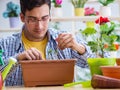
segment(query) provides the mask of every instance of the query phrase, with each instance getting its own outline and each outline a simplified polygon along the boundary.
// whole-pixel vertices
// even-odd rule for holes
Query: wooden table
[[[79,86],[70,87],[66,87],[66,88],[62,86],[53,86],[39,87],[5,87],[1,90],[120,90],[120,89],[100,89],[86,88],[81,88],[83,87],[79,85]]]

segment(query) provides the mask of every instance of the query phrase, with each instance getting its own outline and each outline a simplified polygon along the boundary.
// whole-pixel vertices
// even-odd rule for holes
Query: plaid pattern
[[[55,30],[51,29],[49,29],[47,34],[48,34],[49,39],[46,47],[46,59],[50,60],[61,59],[65,59],[76,58],[77,60],[77,61],[76,65],[82,68],[87,68],[88,66],[86,60],[89,57],[94,57],[94,56],[91,52],[89,48],[90,47],[87,47],[85,42],[83,40],[76,36],[76,40],[80,43],[84,45],[85,45],[86,49],[86,53],[84,55],[80,55],[78,52],[74,51],[69,48],[63,49],[65,50],[60,50],[57,48],[57,44],[55,40],[59,33],[63,32],[61,31],[59,31],[59,32]],[[0,39],[0,48],[4,51],[3,55],[3,59],[6,65],[7,65],[8,61],[8,58],[12,56],[12,57],[16,57],[18,53],[19,53],[24,51],[24,47],[22,42],[21,39],[21,31],[20,33],[14,34],[12,36],[5,38]],[[18,64],[17,66],[11,74],[6,78],[5,82],[6,86],[24,85],[23,84],[23,82],[21,70],[21,66]]]

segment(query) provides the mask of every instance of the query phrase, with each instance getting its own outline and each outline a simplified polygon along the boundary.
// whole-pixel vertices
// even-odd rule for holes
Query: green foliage
[[[97,0],[104,6],[106,6],[111,3],[115,1],[116,0]]]
[[[112,43],[116,42],[116,41],[118,37],[115,33],[114,35],[116,25],[114,24],[116,23],[110,22],[109,23],[105,23],[99,26],[98,30],[94,29],[95,28],[90,28],[88,27],[82,31],[82,33],[85,37],[89,37],[90,39],[90,37],[93,39],[88,41],[88,46],[90,46],[91,50],[97,54],[99,53],[99,55],[103,57],[105,55],[103,55],[105,51],[112,51],[116,50],[115,45]],[[105,44],[107,44],[107,48],[105,48]]]
[[[20,13],[20,6],[10,1],[10,2],[7,3],[7,7],[5,13],[4,11],[3,16],[4,18],[11,17],[18,17]]]
[[[88,0],[71,0],[72,4],[73,4],[74,8],[83,8],[85,4]]]
[[[93,28],[89,28],[89,27],[85,29],[82,33],[86,35],[87,36],[95,34],[97,31]]]

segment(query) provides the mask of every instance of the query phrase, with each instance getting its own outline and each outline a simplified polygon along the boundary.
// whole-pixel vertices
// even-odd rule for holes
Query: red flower
[[[106,17],[102,17],[98,18],[95,22],[96,24],[100,24],[101,25],[105,23],[110,22],[110,20]]]

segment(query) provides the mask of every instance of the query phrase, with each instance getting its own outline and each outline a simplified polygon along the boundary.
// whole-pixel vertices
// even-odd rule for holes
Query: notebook
[[[45,85],[49,86],[50,85],[62,85],[64,84],[73,82],[74,76],[74,68],[76,60],[74,59],[67,59],[63,60],[32,60],[20,61],[21,66],[22,70],[22,73],[24,82],[24,86],[27,87],[43,86]]]

